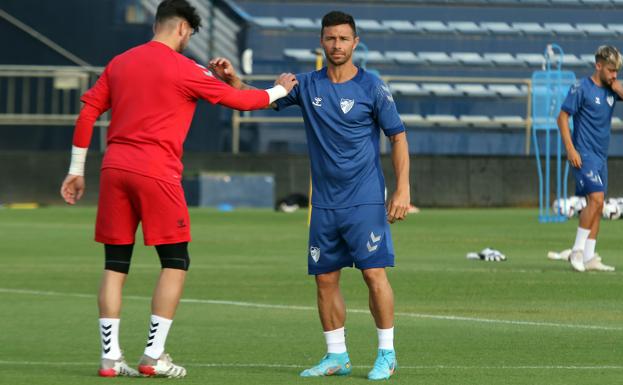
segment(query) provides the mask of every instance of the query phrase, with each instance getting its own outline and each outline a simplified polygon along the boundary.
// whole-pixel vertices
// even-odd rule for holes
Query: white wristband
[[[277,85],[273,87],[265,90],[268,93],[269,97],[269,104],[273,103],[275,101],[288,95],[288,91],[281,85]]]
[[[72,146],[72,150],[71,161],[69,169],[68,174],[80,176],[84,176],[84,171],[86,159],[88,148],[83,148]]]

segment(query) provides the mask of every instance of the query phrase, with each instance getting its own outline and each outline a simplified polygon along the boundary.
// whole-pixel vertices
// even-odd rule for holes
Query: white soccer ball
[[[587,202],[586,197],[576,197],[575,210],[578,215],[587,205]]]
[[[552,207],[553,213],[565,216],[568,218],[570,218],[574,216],[576,212],[577,197],[571,197],[567,199],[554,200]]]
[[[609,201],[605,203],[604,204],[602,212],[602,215],[604,219],[615,220],[620,218],[621,216],[621,211],[618,205],[619,204]]]

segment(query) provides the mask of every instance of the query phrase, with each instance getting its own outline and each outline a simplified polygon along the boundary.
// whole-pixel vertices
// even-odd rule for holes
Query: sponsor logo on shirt
[[[607,97],[607,102],[610,107],[612,107],[614,103],[614,96],[611,95]]]
[[[341,98],[340,103],[341,110],[342,110],[344,114],[346,114],[351,110],[354,105],[354,99],[347,99]]]
[[[310,254],[312,258],[316,264],[319,260],[320,256],[320,249],[317,247],[313,246],[311,247],[310,248]]]
[[[600,99],[599,97],[595,97],[595,104],[596,104],[600,105],[601,103]]]
[[[314,97],[314,100],[312,102],[313,105],[317,107],[321,107],[322,105],[322,98],[318,97]]]

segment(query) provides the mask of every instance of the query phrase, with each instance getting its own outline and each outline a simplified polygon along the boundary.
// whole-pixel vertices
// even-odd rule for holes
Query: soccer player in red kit
[[[297,83],[294,74],[283,74],[277,79],[273,88],[266,90],[238,90],[213,77],[209,70],[180,54],[200,25],[200,18],[193,7],[185,0],[164,0],[158,6],[152,41],[128,50],[112,59],[94,86],[82,96],[83,107],[76,122],[70,168],[61,188],[61,195],[68,204],[75,204],[85,190],[84,164],[95,120],[110,108],[112,115],[107,137],[107,149],[103,160],[95,235],[95,240],[105,245],[105,267],[98,298],[102,357],[99,375],[108,377],[144,375],[151,376],[184,377],[187,370],[173,362],[163,347],[183,290],[184,281],[190,261],[187,246],[191,239],[189,217],[181,182],[182,168],[182,149],[198,99],[240,110],[250,110],[264,108],[288,93]],[[122,291],[129,269],[138,222],[142,223],[145,244],[155,246],[161,262],[162,270],[152,298],[152,311],[146,348],[139,362],[138,371],[128,366],[122,354],[118,341]]]

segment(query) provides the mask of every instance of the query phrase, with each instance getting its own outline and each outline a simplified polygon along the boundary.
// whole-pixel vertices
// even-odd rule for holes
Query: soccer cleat
[[[300,377],[315,377],[336,375],[341,376],[350,374],[352,370],[350,360],[347,352],[342,353],[329,353],[323,357],[319,364],[311,368],[305,370],[300,373]]]
[[[376,359],[372,370],[368,374],[368,380],[380,380],[389,379],[395,372],[397,368],[397,364],[396,355],[394,350],[379,349],[378,354]]]
[[[186,377],[186,370],[184,367],[173,364],[171,357],[167,353],[163,353],[159,359],[154,359],[146,355],[141,356],[138,367],[140,373],[145,376],[154,377],[181,378]]]
[[[613,266],[609,266],[602,263],[601,259],[599,256],[595,255],[595,257],[590,260],[586,263],[584,265],[586,271],[591,271],[612,272],[616,270]]]
[[[573,269],[579,272],[584,272],[585,268],[583,260],[583,251],[581,250],[573,250],[569,256],[569,260]]]
[[[132,377],[139,376],[139,372],[132,368],[128,366],[123,356],[116,360],[103,358],[101,362],[100,368],[98,372],[99,376],[104,377],[110,377],[127,376]]]

